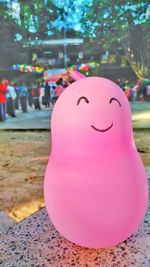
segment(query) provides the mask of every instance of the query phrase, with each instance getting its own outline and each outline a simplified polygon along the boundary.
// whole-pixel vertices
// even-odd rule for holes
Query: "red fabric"
[[[40,88],[38,88],[38,96],[40,96],[41,92]]]
[[[59,85],[56,87],[56,96],[59,97],[61,93],[62,93],[64,89],[63,86]]]
[[[130,95],[130,88],[127,88],[125,91],[125,94],[128,98]]]
[[[41,90],[40,88],[36,89],[34,87],[31,91],[32,96],[36,96],[35,95],[37,96],[38,95],[39,96],[40,96]],[[38,92],[37,93],[37,95],[34,93]],[[36,91],[36,90],[37,90],[38,91]]]
[[[141,80],[138,80],[137,83],[139,86],[143,83],[142,82]]]
[[[0,103],[6,103],[6,98],[5,94],[7,93],[7,83],[3,82],[0,84]]]

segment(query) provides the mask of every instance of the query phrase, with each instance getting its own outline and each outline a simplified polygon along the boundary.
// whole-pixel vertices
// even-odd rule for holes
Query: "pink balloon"
[[[77,71],[72,71],[69,75],[70,77],[77,81],[78,80],[86,77],[81,73]]]
[[[45,176],[44,190],[46,206],[50,218],[57,230],[67,239],[81,246],[92,248],[104,248],[113,246],[125,240],[138,228],[144,217],[148,204],[148,182],[143,165],[135,145],[133,135],[130,106],[126,97],[120,87],[108,79],[95,77],[91,77],[76,81],[72,84],[61,94],[54,107],[51,120],[52,142],[52,149]]]

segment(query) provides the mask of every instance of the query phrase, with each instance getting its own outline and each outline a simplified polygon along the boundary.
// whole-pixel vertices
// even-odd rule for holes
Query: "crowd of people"
[[[29,107],[34,107],[36,111],[37,110],[41,110],[43,106],[52,108],[60,95],[63,91],[69,84],[70,83],[62,78],[61,78],[55,82],[49,81],[41,83],[37,82],[32,83],[30,86],[26,86],[23,82],[20,82],[20,85],[16,84],[17,83],[10,82],[7,80],[1,80],[0,85],[0,121],[2,121],[6,120],[8,116],[15,117],[16,117],[16,110],[17,110],[21,109],[23,113],[27,113],[29,109]]]
[[[146,80],[137,80],[136,84],[134,83],[129,83],[129,81],[128,80],[124,80],[118,79],[117,81],[118,85],[122,88],[125,94],[130,102],[141,101],[143,104],[146,100],[146,102],[150,102],[150,81],[145,79]]]
[[[69,82],[60,77],[56,82],[52,81],[47,81],[42,83],[36,82],[32,83],[30,86],[26,86],[23,82],[20,82],[20,85],[14,83],[7,80],[1,80],[0,85],[0,121],[4,121],[9,116],[16,117],[16,110],[20,110],[24,113],[28,112],[29,107],[33,107],[37,110],[42,110],[43,106],[52,108],[60,95],[63,91],[69,84]],[[118,85],[122,88],[125,94],[130,102],[139,101],[143,103],[146,101],[150,101],[150,82],[147,80],[142,80],[144,81],[139,80],[135,83],[131,83],[127,80],[118,79],[117,81]]]

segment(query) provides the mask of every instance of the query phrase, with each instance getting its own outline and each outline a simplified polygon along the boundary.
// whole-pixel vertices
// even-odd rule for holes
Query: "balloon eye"
[[[121,104],[120,101],[116,98],[112,97],[109,102],[110,103],[113,101],[119,102],[118,103],[121,108]]]
[[[79,98],[77,102],[77,105],[79,105],[79,104],[82,99],[87,103],[89,103],[89,100],[85,97],[83,96]]]

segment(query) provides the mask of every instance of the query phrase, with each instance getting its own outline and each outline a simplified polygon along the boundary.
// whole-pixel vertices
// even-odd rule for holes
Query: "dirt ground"
[[[0,134],[0,209],[6,212],[13,218],[17,221],[21,220],[38,210],[44,206],[43,193],[43,180],[45,169],[47,164],[48,158],[50,151],[50,133],[47,131],[23,131],[19,132],[15,131],[1,131]],[[150,131],[138,131],[134,133],[137,147],[142,159],[145,166],[150,166]]]

